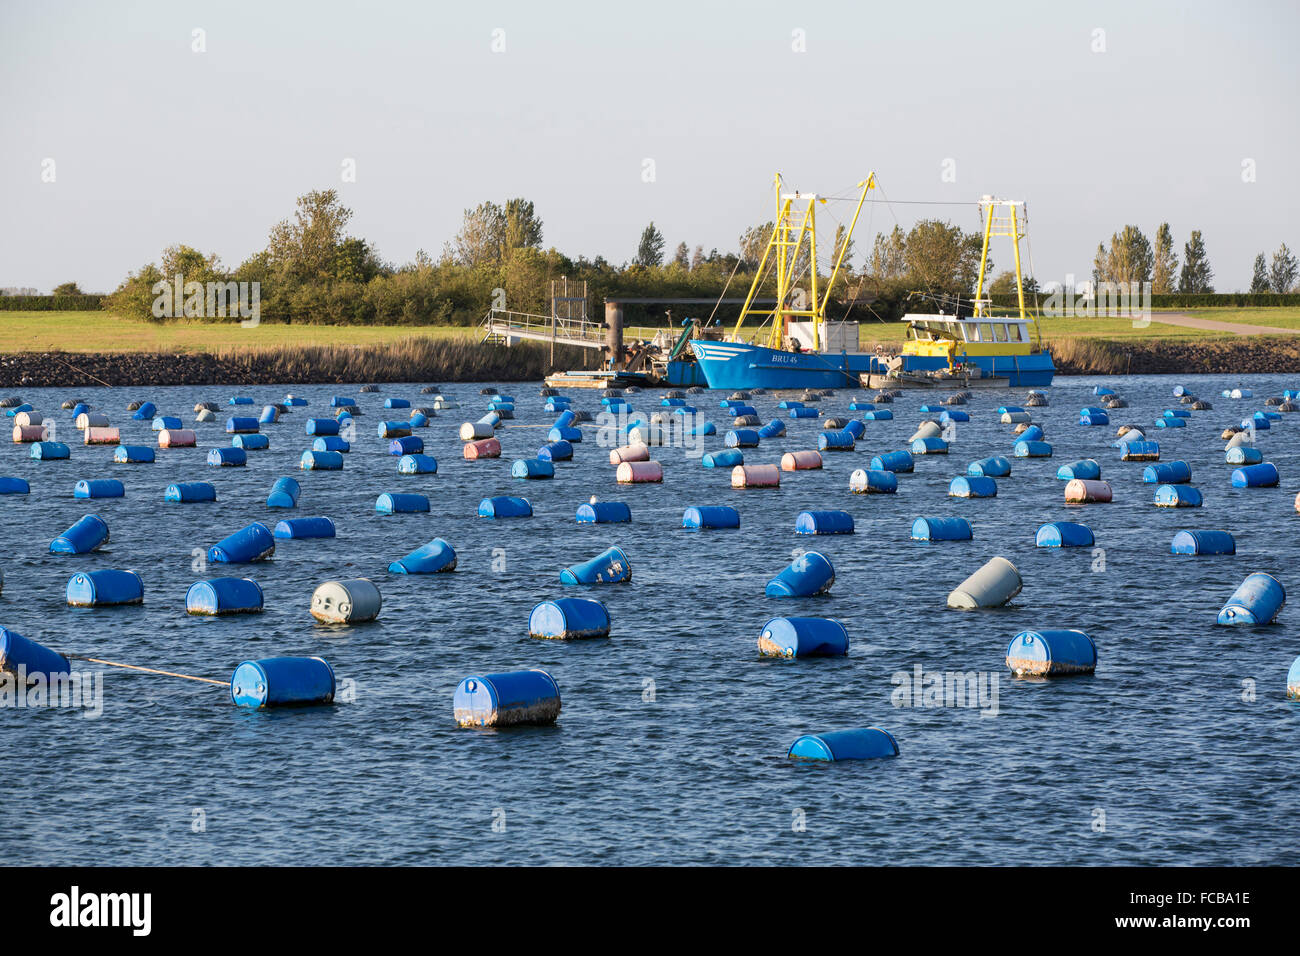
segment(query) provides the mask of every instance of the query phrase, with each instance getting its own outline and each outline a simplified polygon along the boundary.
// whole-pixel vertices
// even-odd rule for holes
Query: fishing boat
[[[820,290],[816,248],[816,207],[827,200],[813,194],[781,193],[781,176],[776,177],[777,219],[731,337],[724,340],[691,340],[690,345],[710,389],[791,389],[857,387],[880,376],[904,385],[903,373],[923,374],[942,369],[980,369],[980,377],[1005,378],[1011,387],[1051,385],[1054,369],[1050,352],[1041,346],[1032,317],[1026,312],[1018,242],[1023,236],[1023,219],[1016,210],[1022,203],[983,197],[985,229],[977,292],[964,317],[960,302],[954,314],[908,314],[905,343],[899,356],[860,351],[858,322],[826,320],[826,308],[867,195],[875,186],[874,172],[857,186],[861,190],[846,236],[840,241],[826,287]],[[1003,235],[1014,239],[1019,316],[996,317],[984,292],[990,239]],[[769,309],[755,307],[759,289],[774,270],[777,303]],[[741,331],[747,319],[756,318],[768,329],[766,342],[742,339]]]

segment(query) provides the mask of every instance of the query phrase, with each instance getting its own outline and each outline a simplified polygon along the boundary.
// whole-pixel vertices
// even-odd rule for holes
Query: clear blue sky
[[[0,286],[50,287],[73,279],[89,291],[107,291],[171,243],[191,244],[233,265],[264,246],[271,225],[290,214],[297,194],[335,186],[355,213],[351,229],[399,264],[422,248],[436,256],[469,205],[521,195],[537,203],[548,247],[622,262],[633,255],[641,229],[653,218],[669,242],[732,250],[743,227],[770,217],[772,172],[804,190],[842,190],[874,168],[890,198],[969,202],[988,192],[1028,200],[1034,269],[1042,282],[1088,276],[1097,242],[1131,222],[1151,236],[1161,220],[1171,222],[1179,251],[1191,228],[1202,229],[1220,292],[1246,287],[1254,254],[1300,243],[1299,3],[1104,2],[715,3],[295,2],[2,2],[0,22]],[[936,213],[973,228],[971,208],[899,206],[859,225],[857,249],[865,253],[873,231]],[[344,158],[356,160],[356,183],[340,182]],[[195,28],[206,31],[206,53],[191,52]],[[956,182],[941,181],[944,159],[955,160]],[[1254,160],[1256,182],[1241,181],[1245,159]],[[794,30],[804,30],[806,53],[792,50]],[[41,180],[45,159],[55,160],[53,184]],[[655,182],[641,180],[646,158],[655,161]],[[505,52],[491,50],[496,29],[504,30]],[[1104,30],[1105,53],[1092,52],[1097,28]]]

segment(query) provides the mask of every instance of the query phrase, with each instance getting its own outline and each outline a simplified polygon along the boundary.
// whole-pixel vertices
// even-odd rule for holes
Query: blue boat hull
[[[1045,350],[1027,355],[975,356],[958,355],[957,360],[976,365],[986,372],[1009,380],[1009,387],[1043,387],[1052,385],[1055,369],[1050,352]],[[943,356],[912,356],[904,355],[903,360],[903,371],[929,371],[947,368],[947,362]]]

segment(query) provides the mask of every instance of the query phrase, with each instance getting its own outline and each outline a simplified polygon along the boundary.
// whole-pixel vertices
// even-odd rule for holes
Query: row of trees
[[[1182,293],[1213,293],[1213,273],[1201,232],[1194,229],[1183,247],[1181,264],[1177,252],[1169,223],[1162,223],[1156,230],[1153,242],[1149,241],[1138,226],[1128,225],[1113,235],[1109,243],[1099,243],[1093,266],[1093,279],[1098,282],[1133,283],[1151,282],[1153,294]],[[1300,261],[1283,242],[1269,260],[1261,251],[1254,260],[1250,294],[1300,292]]]

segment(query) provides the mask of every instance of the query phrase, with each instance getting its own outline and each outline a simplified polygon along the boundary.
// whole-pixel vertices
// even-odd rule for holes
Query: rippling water
[[[593,431],[551,482],[510,479],[510,460],[535,455],[550,421],[535,383],[498,385],[516,398],[516,420],[500,427],[501,460],[464,462],[455,429],[486,409],[477,384],[446,388],[461,404],[418,432],[440,464],[437,476],[402,476],[375,431],[389,395],[431,405],[415,385],[385,385],[374,395],[339,386],[290,388],[312,402],[266,427],[271,450],[250,453],[247,468],[207,467],[205,449],[230,444],[221,420],[197,426],[200,449],[159,450],[155,465],[112,465],[110,448],[74,446],[71,462],[31,462],[27,446],[5,445],[0,473],[30,479],[31,495],[0,498],[4,580],[0,624],[57,649],[224,680],[242,659],[319,654],[356,687],[355,703],[254,713],[232,706],[224,688],[114,669],[104,674],[104,715],[90,720],[71,710],[0,710],[10,770],[0,777],[0,834],[15,860],[40,864],[912,863],[1286,863],[1293,860],[1297,711],[1285,701],[1285,671],[1300,649],[1290,608],[1270,628],[1217,628],[1215,613],[1245,575],[1261,569],[1296,584],[1299,413],[1259,436],[1283,477],[1281,488],[1232,490],[1218,433],[1297,381],[1279,377],[1192,376],[1178,380],[1215,404],[1178,430],[1156,430],[1164,460],[1189,460],[1204,509],[1155,509],[1139,463],[1121,463],[1110,444],[1120,422],[1148,425],[1169,406],[1173,378],[1059,379],[1048,408],[1031,410],[1055,448],[1054,459],[1016,461],[994,500],[947,499],[946,483],[979,456],[1011,453],[1011,426],[997,424],[996,406],[1023,403],[1024,390],[976,393],[949,456],[920,457],[896,495],[853,496],[847,478],[874,454],[903,447],[934,394],[907,392],[850,453],[826,453],[824,470],[783,475],[780,489],[731,491],[727,471],[706,469],[679,448],[658,449],[665,483],[620,488]],[[554,727],[459,730],[450,717],[453,688],[468,674],[537,667],[551,671],[564,698]],[[1025,627],[1081,627],[1095,639],[1100,660],[1095,676],[1042,682],[1011,680],[1002,662],[1009,637]],[[279,541],[272,563],[194,570],[191,555],[251,521],[328,514],[339,528],[336,540]],[[923,669],[998,674],[997,716],[972,708],[894,707],[892,674]],[[759,660],[755,643],[763,622],[777,615],[834,616],[849,628],[851,652],[843,659]],[[548,643],[527,637],[528,613],[536,601],[581,591],[606,602],[614,623],[610,640]],[[299,472],[306,417],[323,414],[332,394],[355,395],[364,414],[343,472]],[[229,388],[82,389],[76,393],[121,425],[124,443],[154,445],[155,434],[123,410],[134,397],[190,422],[196,400],[228,400]],[[798,734],[875,725],[893,732],[899,758],[809,766],[784,757]],[[370,576],[384,593],[380,620],[351,628],[317,625],[306,611],[313,588],[325,579]],[[211,620],[186,616],[183,595],[195,579],[232,573],[254,577],[266,591],[265,614]],[[995,553],[1017,563],[1026,585],[1012,607],[979,613],[946,610],[946,593]],[[146,582],[142,607],[69,609],[63,587],[76,570],[133,568]],[[764,584],[801,548],[816,548],[832,558],[837,578],[829,596],[788,602],[763,597]],[[631,585],[565,590],[557,572],[613,544],[626,549],[635,571]],[[1056,468],[1080,457],[1096,457],[1115,488],[1114,504],[1065,507]],[[453,575],[390,576],[388,563],[438,535],[455,545],[461,564]],[[112,544],[87,557],[49,555],[48,541],[89,511],[109,522]],[[1168,541],[1182,528],[1231,530],[1238,542],[1234,557],[1172,557]],[[1071,518],[1092,525],[1104,562],[1090,549],[1035,549],[1037,525]],[[813,507],[849,510],[858,533],[812,539],[792,534],[796,513]],[[922,544],[908,538],[916,516],[967,516],[974,542]],[[697,504],[735,504],[743,518],[739,531],[683,532],[681,510]],[[744,453],[748,462],[776,462],[783,451],[814,447],[820,421],[789,420],[787,435]],[[1103,428],[1075,424],[1096,383],[1112,384],[1131,404]],[[633,525],[577,526],[573,513],[592,495],[631,504]],[[536,509],[531,520],[477,519],[480,498],[522,493]],[[374,498],[394,489],[430,495],[432,514],[377,516]],[[163,504],[163,487],[186,479],[216,483],[217,504]],[[125,481],[125,499],[85,502],[71,497],[77,479],[108,476]],[[21,397],[56,418],[63,439],[77,434],[59,405],[71,390],[25,389]],[[304,485],[296,513],[265,508],[271,482],[287,473]],[[716,392],[688,397],[721,429],[705,450],[719,449],[726,419]],[[863,392],[841,391],[820,406],[840,416]],[[285,388],[238,389],[261,405],[282,399]],[[657,411],[661,392],[629,396],[638,413]],[[598,410],[598,393],[570,390],[576,408]],[[752,400],[765,421],[787,393]],[[1221,388],[1253,387],[1256,399],[1221,399]]]

